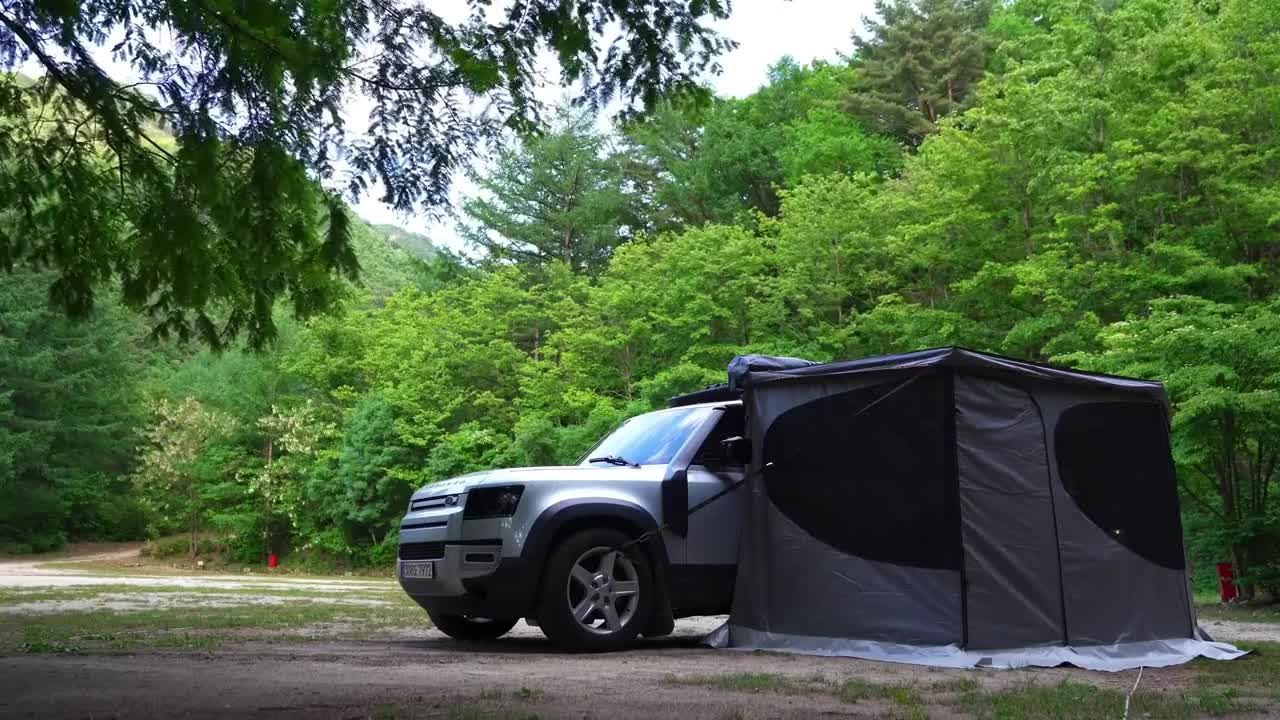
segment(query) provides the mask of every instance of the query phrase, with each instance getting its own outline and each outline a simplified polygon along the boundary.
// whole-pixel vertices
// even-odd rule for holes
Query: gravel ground
[[[262,642],[252,635],[214,650],[145,650],[131,653],[86,655],[35,654],[0,657],[0,718],[246,717],[351,718],[374,717],[509,718],[622,718],[899,717],[901,709],[884,698],[866,698],[850,704],[825,693],[741,693],[673,683],[673,678],[767,672],[806,681],[843,682],[853,680],[926,689],[950,682],[974,683],[986,690],[1073,680],[1124,692],[1133,682],[1133,673],[1092,673],[1068,668],[1016,671],[956,671],[834,658],[709,650],[698,642],[724,618],[709,617],[681,620],[673,637],[641,642],[635,650],[607,655],[569,655],[550,647],[537,629],[521,624],[503,640],[477,645],[459,644],[424,626],[391,631],[368,641],[336,641],[321,634],[309,641]],[[124,612],[193,603],[254,605],[313,599],[271,594],[292,590],[332,594],[330,602],[378,603],[377,594],[398,591],[388,581],[212,576],[149,576],[99,575],[62,567],[51,570],[30,562],[0,563],[0,589],[64,588],[95,585],[138,586],[137,594],[110,589],[92,598],[19,601],[0,611],[34,613],[98,610]],[[1280,640],[1280,625],[1210,620],[1205,629],[1222,640]],[[1176,695],[1192,685],[1189,667],[1145,671],[1143,690]],[[926,716],[933,718],[957,717],[955,707],[932,695]]]
[[[1213,639],[1229,642],[1280,642],[1280,623],[1261,623],[1201,618],[1198,623]]]

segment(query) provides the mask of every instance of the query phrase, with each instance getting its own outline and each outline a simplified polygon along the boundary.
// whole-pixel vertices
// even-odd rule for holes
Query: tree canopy
[[[1267,0],[1118,0],[1013,0],[972,15],[959,3],[909,6],[985,53],[962,98],[915,137],[879,124],[848,101],[895,60],[890,28],[901,5],[888,6],[866,41],[880,50],[807,65],[781,59],[755,94],[697,106],[676,95],[661,98],[653,112],[610,125],[599,117],[513,138],[496,166],[478,169],[471,223],[486,239],[464,253],[405,251],[405,241],[353,222],[362,280],[336,283],[337,311],[299,323],[277,302],[278,338],[262,352],[211,352],[152,341],[120,304],[103,303],[79,326],[31,302],[50,277],[21,269],[0,294],[0,451],[0,539],[31,542],[40,517],[62,517],[64,538],[127,533],[139,514],[152,534],[188,532],[191,515],[150,501],[145,439],[173,424],[162,408],[194,408],[231,422],[190,465],[198,518],[226,553],[249,561],[282,548],[352,563],[384,563],[394,555],[396,520],[411,489],[464,472],[499,466],[571,462],[618,421],[720,379],[734,354],[757,352],[829,360],[956,344],[1028,358],[1163,380],[1174,404],[1171,434],[1189,552],[1200,581],[1215,562],[1236,562],[1246,596],[1280,592],[1280,505],[1274,437],[1280,421],[1274,336],[1280,291],[1280,138],[1274,131],[1280,76],[1280,20]],[[66,507],[96,507],[97,527],[70,526]],[[916,97],[885,95],[904,115],[921,112]],[[567,262],[557,242],[568,227],[574,243]],[[535,212],[552,201],[574,212]],[[575,190],[564,178],[595,178]],[[94,452],[63,452],[81,441]]]
[[[867,35],[854,34],[853,40],[858,61],[858,81],[847,99],[848,108],[871,128],[917,147],[927,135],[935,131],[942,117],[964,111],[985,70],[992,40],[985,31],[993,4],[992,0],[875,0],[877,18],[864,19]]]
[[[143,0],[73,3],[15,0],[0,7],[0,72],[32,63],[42,72],[34,83],[11,72],[0,74],[0,193],[8,201],[0,212],[0,270],[33,263],[52,270],[49,300],[74,317],[85,317],[102,287],[118,286],[127,305],[147,311],[158,335],[197,336],[215,347],[243,333],[257,347],[274,337],[276,300],[287,300],[297,317],[333,307],[336,275],[354,276],[359,269],[350,244],[350,221],[343,201],[375,189],[395,209],[437,211],[447,205],[451,177],[505,130],[534,131],[544,114],[535,94],[538,53],[548,49],[559,63],[561,83],[580,85],[581,97],[592,108],[617,99],[629,107],[649,107],[667,93],[706,94],[698,80],[730,44],[706,25],[729,11],[719,0],[627,2],[524,0],[499,11],[473,0],[464,18],[446,18],[419,2],[288,0],[269,2]],[[350,128],[349,105],[368,105],[368,127]]]

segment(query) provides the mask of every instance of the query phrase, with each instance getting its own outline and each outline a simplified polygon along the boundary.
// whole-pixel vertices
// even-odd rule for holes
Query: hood
[[[544,482],[605,482],[622,479],[660,479],[666,465],[651,465],[642,467],[614,466],[601,467],[593,466],[553,466],[501,469],[477,472],[423,486],[414,493],[415,497],[427,497],[460,493],[475,487]]]

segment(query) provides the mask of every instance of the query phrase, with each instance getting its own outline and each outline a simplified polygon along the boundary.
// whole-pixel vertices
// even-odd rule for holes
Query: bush
[[[94,539],[118,541],[136,540],[146,536],[147,520],[146,510],[137,498],[121,494],[106,498],[98,505],[97,509],[101,522],[102,531]]]
[[[147,521],[145,508],[126,484],[99,474],[72,479],[62,487],[61,495],[66,507],[66,517],[65,528],[73,539],[111,540],[117,541],[134,540],[145,537]]]
[[[66,544],[67,540],[66,534],[59,528],[47,528],[31,532],[28,536],[28,542],[33,552],[38,553],[48,552],[59,549]]]
[[[370,547],[366,553],[366,558],[369,565],[376,567],[394,567],[397,559],[399,542],[397,530],[388,533],[380,544]]]
[[[159,559],[190,557],[190,537],[186,535],[175,535],[147,541],[139,553],[144,556]],[[201,536],[197,542],[197,555],[201,557],[216,557],[228,555],[231,549],[231,545],[227,538],[215,536]]]
[[[185,536],[174,536],[147,541],[140,551],[141,556],[159,559],[188,556],[190,552],[190,538]]]
[[[0,490],[0,537],[28,547],[29,552],[45,552],[57,549],[68,541],[63,528],[66,515],[66,505],[53,489],[39,485],[24,486],[14,483]]]

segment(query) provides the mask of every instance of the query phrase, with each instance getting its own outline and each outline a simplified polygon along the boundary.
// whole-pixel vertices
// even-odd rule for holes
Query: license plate
[[[428,562],[402,562],[400,565],[400,577],[407,579],[433,579],[434,575],[434,562],[426,561]]]

